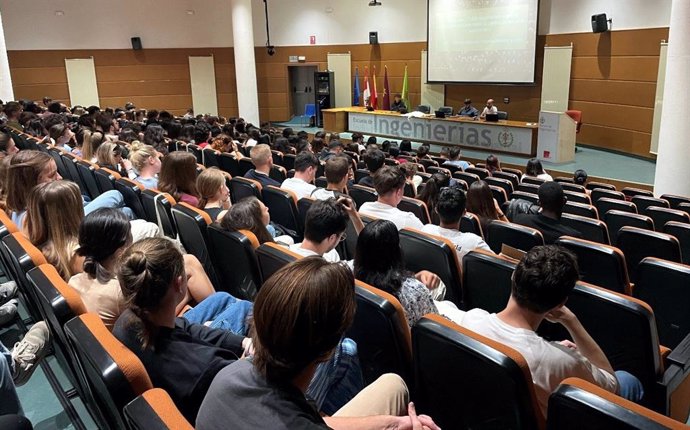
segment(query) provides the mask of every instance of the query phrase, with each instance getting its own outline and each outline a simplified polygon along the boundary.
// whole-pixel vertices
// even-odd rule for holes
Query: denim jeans
[[[357,353],[357,345],[352,339],[343,338],[338,345],[335,352],[329,361],[319,364],[307,390],[306,396],[315,402],[319,411],[328,415],[332,415],[358,394],[364,387],[362,372]]]
[[[183,317],[192,323],[201,324],[211,323],[208,327],[228,330],[239,335],[246,336],[248,330],[248,326],[247,322],[252,313],[253,304],[247,301],[238,299],[226,292],[216,292],[200,302],[194,307],[186,312]]]
[[[94,199],[88,202],[84,201],[84,208],[85,216],[94,211],[101,208],[119,208],[130,219],[136,219],[136,217],[131,209],[124,206],[124,199],[121,193],[116,190],[111,190],[103,193]]]
[[[11,414],[16,414],[23,415],[23,411],[18,397],[12,376],[14,367],[14,362],[11,355],[11,353],[0,341],[0,354],[3,354],[0,358],[0,415]]]
[[[615,371],[615,375],[618,381],[619,388],[618,389],[618,394],[625,399],[638,403],[640,402],[644,395],[644,390],[642,385],[638,378],[626,371]]]

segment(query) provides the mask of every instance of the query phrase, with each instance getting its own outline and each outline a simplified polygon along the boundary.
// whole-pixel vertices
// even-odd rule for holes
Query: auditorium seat
[[[436,173],[440,173],[446,175],[450,177],[452,176],[452,173],[449,168],[443,166],[439,167],[438,167],[431,166],[426,169],[428,173],[432,174]]]
[[[482,336],[453,323],[440,315],[426,315],[412,329],[412,344],[415,381],[415,404],[418,412],[431,416],[440,428],[462,429],[475,428],[510,429],[544,429],[545,422],[538,407],[529,367],[521,354],[511,348]]]
[[[234,155],[227,153],[220,153],[218,160],[220,169],[228,173],[233,177],[239,176],[239,164],[237,160]]]
[[[115,189],[121,193],[126,207],[129,207],[138,219],[146,219],[146,214],[143,207],[141,199],[141,193],[145,188],[143,185],[128,178],[121,177],[114,182]]]
[[[667,222],[673,221],[683,223],[690,223],[690,214],[680,210],[658,207],[647,207],[646,214],[654,220],[655,229],[658,231],[663,231],[664,227]]]
[[[238,175],[243,177],[247,172],[253,169],[254,169],[254,165],[249,157],[245,157],[238,160]]]
[[[638,213],[645,214],[648,207],[655,207],[670,208],[669,202],[665,200],[652,197],[639,195],[634,195],[636,196],[632,196],[631,201],[637,205]]]
[[[422,164],[425,168],[425,170],[429,168],[430,167],[438,167],[439,165],[439,163],[437,161],[430,159],[423,158],[425,159],[420,159],[418,160],[419,164]]]
[[[219,159],[221,152],[214,149],[210,147],[203,148],[202,153],[203,164],[206,168],[215,167],[220,168],[220,163]]]
[[[454,182],[454,186],[458,187],[466,193],[467,192],[469,188],[468,184],[465,180],[455,177],[451,179],[456,182]],[[421,190],[423,189],[424,184],[421,185],[423,186],[418,187],[418,195],[421,194]]]
[[[221,291],[228,287],[219,282],[209,250],[208,239],[208,227],[212,222],[211,217],[203,210],[190,205],[184,202],[178,202],[172,209],[172,216],[178,229],[179,239],[183,247],[188,253],[193,255],[198,259],[216,290]]]
[[[520,191],[538,195],[538,193],[540,185],[528,182],[522,181],[518,186],[516,191]]]
[[[269,210],[271,221],[281,226],[294,240],[296,244],[302,241],[304,232],[304,226],[301,222],[297,208],[297,198],[294,192],[270,185],[262,188],[262,194],[263,202]]]
[[[399,301],[392,295],[356,279],[355,291],[357,307],[353,322],[345,335],[357,342],[357,350],[365,385],[372,383],[381,375],[387,373],[394,373],[400,376],[405,380],[409,387],[413,387],[412,370],[412,356],[410,330],[406,318],[404,310]]]
[[[35,290],[28,280],[26,274],[33,268],[48,263],[41,251],[36,247],[20,232],[16,232],[8,235],[2,238],[2,243],[3,253],[7,258],[12,272],[15,276],[15,281],[26,306],[32,318],[38,322],[41,318],[41,314],[39,308],[37,294]]]
[[[167,193],[163,193],[156,190],[144,189],[141,193],[142,206],[144,210],[146,220],[157,224],[162,232],[165,236],[173,239],[177,237],[177,229],[174,223],[171,212],[172,206],[176,204],[175,200]]]
[[[499,312],[505,308],[511,293],[513,272],[517,266],[517,262],[510,258],[480,250],[473,250],[464,256],[462,263],[463,267],[463,309],[470,310],[476,308],[480,308],[492,313]]]
[[[276,180],[277,182],[282,183],[287,177],[287,172],[286,170],[283,166],[275,165],[271,167],[269,174],[269,178]]]
[[[525,176],[521,178],[521,183],[535,185],[538,187],[544,183],[547,182],[545,181],[547,180],[536,177],[530,176]]]
[[[283,166],[287,171],[294,170],[294,167],[296,156],[295,154],[285,153],[283,157]]]
[[[583,204],[590,205],[592,204],[590,197],[586,194],[565,190],[564,191],[564,195],[567,199],[567,201]]]
[[[94,171],[96,181],[101,193],[104,193],[111,190],[115,190],[115,181],[121,178],[120,174],[110,169],[101,167]]]
[[[75,352],[81,371],[79,375],[83,385],[89,387],[86,398],[82,399],[100,429],[125,429],[122,412],[124,406],[137,396],[154,387],[140,359],[115,338],[97,315],[89,312],[74,318],[65,325],[65,331],[71,347]]]
[[[635,196],[644,196],[653,197],[653,193],[650,191],[632,187],[625,187],[621,189],[621,191],[626,197],[626,199],[630,199]]]
[[[314,185],[318,188],[326,188],[328,184],[325,176],[323,176],[315,178],[314,183]]]
[[[484,238],[484,233],[483,233],[480,220],[478,216],[470,212],[466,212],[461,218],[460,222],[460,226],[459,230],[462,232],[467,232],[472,233]]]
[[[480,178],[479,176],[473,173],[459,171],[455,171],[452,176],[453,178],[465,181],[468,187],[472,185],[475,182],[481,179]]]
[[[595,206],[584,204],[567,201],[563,208],[563,213],[566,213],[589,218],[596,219],[600,219],[600,213]]]
[[[403,211],[413,213],[423,224],[427,224],[431,223],[428,209],[426,205],[423,201],[413,198],[407,197],[403,197],[399,204],[398,204],[397,208]]]
[[[68,178],[69,177],[80,186],[81,191],[83,195],[88,195],[88,190],[85,184],[82,179],[76,164],[80,159],[73,154],[61,151],[60,156],[63,161],[66,171],[69,172]]]
[[[601,198],[607,198],[615,200],[619,200],[623,201],[626,200],[625,195],[618,191],[600,188],[591,190],[590,196],[593,203],[595,203]]]
[[[256,254],[259,267],[261,273],[261,277],[264,282],[272,275],[284,266],[292,262],[303,258],[301,255],[289,250],[287,247],[280,245],[274,242],[267,242],[260,245],[256,250]]]
[[[516,190],[511,195],[511,200],[514,199],[520,199],[528,201],[534,204],[538,204],[539,200],[538,195],[534,193]]]
[[[681,249],[681,259],[684,264],[690,264],[690,224],[673,221],[668,221],[663,228],[663,232],[671,235],[678,239]]]
[[[174,403],[170,396],[165,390],[158,388],[153,388],[145,392],[137,397],[124,407],[123,411],[129,430],[194,430],[194,428],[185,418]]]
[[[655,312],[660,343],[669,348],[674,349],[690,332],[690,292],[690,266],[668,261],[653,257],[647,257],[640,262],[638,268],[638,277],[634,290],[634,296],[650,305]]]
[[[594,384],[578,378],[566,378],[550,396],[548,409],[547,430],[580,430],[587,429],[632,430],[638,429],[651,430],[675,430],[688,429],[686,425],[607,391]]]
[[[512,223],[495,220],[489,224],[487,237],[487,243],[492,250],[497,253],[501,252],[502,245],[505,244],[517,249],[527,252],[535,246],[544,245],[544,240],[541,232],[533,228]]]
[[[561,185],[564,190],[565,191],[569,191],[581,194],[587,194],[587,191],[585,187],[581,185],[567,182],[561,182]]]
[[[582,234],[582,238],[591,241],[608,245],[610,244],[608,229],[606,223],[597,219],[564,213],[561,218],[561,223],[578,231]]]
[[[620,228],[618,235],[618,246],[625,256],[631,281],[635,284],[637,277],[637,265],[644,257],[656,257],[670,261],[681,262],[681,254],[679,242],[675,237],[664,233],[650,231],[628,226]]]
[[[399,166],[400,164],[397,160],[390,158],[385,158],[384,161],[384,165],[389,166]]]
[[[652,219],[645,215],[616,210],[609,210],[604,217],[604,219],[608,227],[611,241],[611,244],[615,245],[617,244],[618,232],[622,226],[630,226],[653,231],[654,229],[654,223]]]
[[[77,160],[75,164],[76,164],[77,169],[83,183],[88,196],[92,199],[94,199],[99,196],[101,192],[95,179],[94,172],[97,168],[95,164],[85,160]]]
[[[594,205],[597,209],[599,213],[604,218],[606,214],[609,210],[615,210],[624,211],[632,213],[638,213],[636,205],[632,202],[602,197],[595,201]]]
[[[359,183],[364,177],[367,177],[371,175],[371,173],[368,169],[364,168],[360,169],[356,169],[354,173],[354,179],[355,183]]]
[[[297,207],[300,225],[305,229],[306,219],[306,215],[308,211],[311,207],[313,203],[317,201],[317,200],[311,197],[304,197],[299,199],[297,203]]]
[[[355,202],[360,209],[362,205],[367,202],[373,202],[377,201],[378,197],[374,188],[356,184],[348,187],[348,192],[350,196]]]
[[[208,246],[219,281],[223,288],[235,297],[252,302],[262,283],[261,274],[258,264],[258,260],[255,252],[260,243],[253,233],[247,230],[242,230],[238,232],[231,232],[224,229],[217,223],[213,223],[208,228]]]
[[[683,203],[679,203],[677,207],[678,210],[681,210],[689,214],[690,214],[690,203],[681,202]]]
[[[592,181],[589,181],[585,186],[586,188],[590,190],[601,189],[605,189],[613,191],[617,191],[615,185],[604,183]]]
[[[261,193],[262,189],[262,185],[257,181],[239,176],[234,176],[231,180],[230,194],[232,203],[236,203],[247,197],[255,197],[261,201],[262,196]]]
[[[690,197],[674,195],[670,194],[664,194],[659,197],[669,202],[671,208],[676,209],[678,209],[679,204],[683,203],[690,204]]]
[[[53,147],[48,147],[47,154],[51,156],[55,162],[59,173],[62,178],[66,180],[71,180],[76,182],[72,176],[70,171],[65,167],[65,162],[61,156],[62,151],[57,148]]]
[[[186,148],[187,152],[191,152],[194,155],[196,159],[198,164],[202,164],[203,166],[203,156],[202,149],[197,145],[192,143],[188,143]]]
[[[470,173],[475,174],[480,177],[479,178],[483,180],[489,177],[491,174],[488,169],[477,167],[469,167],[463,170],[467,173]]]
[[[502,171],[504,172],[511,173],[515,175],[520,179],[523,174],[523,172],[519,169],[506,167],[502,167]]]
[[[584,281],[619,293],[630,294],[632,286],[630,282],[624,254],[618,248],[611,246],[582,239],[566,236],[562,236],[556,241],[556,245],[562,246],[576,255],[580,273],[580,278]]]
[[[499,205],[501,205],[506,202],[508,201],[508,196],[505,190],[503,188],[493,185],[489,185],[493,197]]]
[[[516,175],[516,174],[504,171],[495,171],[492,173],[492,177],[495,178],[501,179],[505,179],[510,181],[512,185],[512,189],[515,190],[520,182],[520,176]]]
[[[271,150],[272,156],[272,158],[274,165],[283,166],[284,160],[284,156],[283,152],[276,150]]]

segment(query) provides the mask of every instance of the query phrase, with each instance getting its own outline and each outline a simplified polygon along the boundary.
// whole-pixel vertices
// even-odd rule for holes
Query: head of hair
[[[319,161],[313,153],[306,151],[297,154],[295,158],[294,165],[295,171],[300,172],[304,172],[310,167],[317,168],[319,165]]]
[[[379,170],[384,165],[385,155],[382,150],[376,149],[372,149],[374,150],[369,150],[364,154],[363,159],[367,167],[371,174],[372,174]]]
[[[109,272],[102,263],[117,253],[115,252],[132,243],[131,227],[128,219],[120,209],[110,208],[100,208],[85,216],[79,228],[79,247],[76,252],[80,256],[84,257],[83,269],[92,279],[96,279],[101,283],[105,284],[115,275]]]
[[[129,153],[128,157],[132,164],[132,165],[137,172],[141,172],[145,168],[149,161],[151,157],[156,157],[157,155],[155,148],[149,145],[143,144],[137,141],[136,141],[131,144]]]
[[[429,147],[425,145],[421,145],[417,150],[417,156],[421,158],[422,158],[428,155],[429,151]]]
[[[131,127],[127,127],[121,129],[118,135],[118,139],[127,143],[131,143],[139,139],[139,137],[138,133],[134,131]]]
[[[97,153],[98,148],[100,147],[105,140],[103,133],[99,131],[91,133],[89,140],[89,144],[88,146],[90,150],[86,151],[86,145],[84,145],[83,157],[86,158],[87,153],[91,156],[89,157],[94,157]]]
[[[561,247],[552,245],[540,246],[532,248],[518,264],[513,275],[512,290],[511,295],[518,305],[532,312],[540,314],[547,312],[564,302],[574,287],[579,277],[577,261],[572,253]]]
[[[199,202],[198,207],[203,209],[225,184],[226,177],[222,170],[215,167],[210,167],[200,173],[196,180],[196,185],[199,196]]]
[[[501,171],[500,161],[499,160],[496,156],[492,154],[487,157],[486,162],[486,169],[487,169],[492,173],[496,171]]]
[[[459,147],[455,146],[449,149],[449,158],[452,160],[456,160],[459,158],[461,151]]]
[[[558,214],[562,213],[563,207],[565,204],[564,194],[563,189],[560,183],[553,181],[549,181],[540,185],[538,192],[540,206],[545,210],[557,213]]]
[[[262,209],[259,200],[255,197],[249,197],[241,200],[231,206],[231,207],[221,220],[221,226],[228,231],[232,231],[249,230],[254,234],[260,243],[273,242],[273,238],[264,224]]]
[[[527,161],[525,174],[528,176],[537,176],[544,173],[544,171],[541,163],[538,159],[534,158],[531,159]]]
[[[391,145],[391,144],[390,140],[384,140],[381,144],[381,150],[386,153],[390,151]]]
[[[404,187],[406,180],[405,174],[403,172],[398,166],[384,166],[378,170],[372,175],[373,177],[374,187],[379,196],[383,196],[396,191]]]
[[[441,189],[450,185],[450,177],[444,173],[438,172],[433,174],[431,178],[426,182],[424,187],[417,198],[426,204],[430,214],[434,213],[439,195]]]
[[[396,145],[391,145],[388,150],[388,154],[389,153],[391,157],[395,158],[399,157],[400,153],[400,150],[398,146]]]
[[[488,184],[482,179],[471,184],[468,190],[466,206],[468,211],[480,217],[489,220],[493,220],[498,218],[498,214],[495,205],[492,192]]]
[[[55,166],[54,162],[51,156],[43,152],[31,150],[22,150],[12,156],[9,165],[6,182],[7,196],[6,205],[12,211],[19,212],[26,209],[27,197],[32,188],[39,183],[39,177],[44,170],[50,166]]]
[[[372,144],[377,144],[377,140],[376,136],[370,136],[367,140],[367,145]]]
[[[588,177],[588,175],[586,171],[582,169],[579,169],[574,172],[574,183],[580,185],[584,186],[586,184]]]
[[[356,278],[370,285],[390,293],[394,293],[399,290],[407,274],[404,269],[403,257],[397,227],[392,222],[385,220],[376,220],[366,225],[359,235],[357,242],[354,261],[354,273]]]
[[[292,128],[288,127],[282,130],[282,136],[285,138],[287,138],[294,134],[294,132]]]
[[[113,119],[112,115],[104,113],[99,113],[101,114],[96,115],[95,119],[97,124],[101,129],[104,133],[108,134],[113,126]]]
[[[315,137],[311,142],[312,150],[314,153],[318,153],[322,151],[325,146],[325,142],[324,142],[323,138],[321,138]]]
[[[82,197],[78,186],[73,182],[60,180],[41,184],[34,187],[29,194],[28,199],[25,226],[29,240],[42,251],[48,262],[54,265],[63,279],[67,280],[73,275],[71,263],[72,257],[72,250],[78,239],[80,224],[84,216]]]
[[[150,347],[153,343],[156,330],[155,326],[147,320],[147,314],[158,309],[175,280],[179,278],[186,280],[183,257],[173,242],[163,238],[154,237],[140,240],[125,250],[121,257],[117,272],[117,276],[127,307],[132,310],[139,320],[135,323],[139,339],[144,349]]]
[[[256,144],[250,151],[250,155],[252,163],[257,167],[266,166],[272,159],[272,155],[271,150],[269,146],[265,144]]]
[[[400,146],[399,144],[400,151],[405,152],[411,152],[412,150],[412,146],[411,141],[407,139],[404,139],[400,141]]]
[[[362,133],[357,132],[353,132],[355,133],[352,133],[351,140],[354,142],[359,143],[363,142],[364,137]]]
[[[152,146],[157,147],[161,146],[164,142],[165,135],[165,131],[161,125],[153,123],[147,126],[144,135],[144,143]]]
[[[269,381],[289,383],[312,363],[328,360],[345,332],[352,324],[356,307],[354,291],[354,278],[351,271],[344,265],[329,262],[317,257],[309,257],[284,266],[265,282],[256,297],[253,310],[255,329],[254,339],[255,353],[252,365]]]
[[[324,168],[325,176],[329,184],[339,184],[344,178],[348,176],[351,164],[349,158],[343,155],[339,155],[330,158],[327,160]]]
[[[62,137],[65,132],[68,128],[67,127],[64,123],[60,123],[58,124],[52,125],[49,130],[49,134],[50,138],[56,141],[61,137]]]
[[[159,190],[171,194],[178,201],[182,193],[198,196],[196,185],[196,158],[192,153],[183,151],[174,151],[163,158],[160,171],[158,185]]]
[[[320,243],[332,235],[338,235],[343,233],[347,227],[348,217],[347,213],[341,205],[337,203],[335,199],[332,198],[327,200],[318,200],[313,203],[306,214],[304,237],[308,240],[315,243]]]
[[[17,116],[23,108],[21,104],[15,101],[10,101],[5,104],[3,110],[7,117],[10,118]]]
[[[416,163],[403,163],[399,165],[399,166],[405,175],[407,179],[411,179],[416,175],[418,171],[418,167]]]
[[[210,125],[205,122],[199,122],[195,125],[194,132],[194,140],[196,144],[199,144],[205,142],[209,139],[209,135],[211,131]]]
[[[101,144],[96,152],[96,156],[98,164],[110,166],[114,168],[117,167],[117,162],[116,157],[122,154],[122,150],[118,144],[110,141],[107,141]]]
[[[10,146],[10,140],[12,139],[9,133],[7,133],[0,131],[0,152],[6,153]]]
[[[440,191],[436,205],[436,211],[438,214],[441,221],[445,224],[454,224],[459,222],[466,208],[466,197],[464,192],[460,189],[456,187],[448,187]]]

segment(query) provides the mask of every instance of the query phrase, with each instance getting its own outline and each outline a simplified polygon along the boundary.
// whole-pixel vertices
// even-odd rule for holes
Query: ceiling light
[[[194,15],[195,13],[195,11],[193,10],[186,10],[186,14],[189,15]]]
[[[380,6],[383,4],[376,0],[371,0],[368,5],[371,6]]]

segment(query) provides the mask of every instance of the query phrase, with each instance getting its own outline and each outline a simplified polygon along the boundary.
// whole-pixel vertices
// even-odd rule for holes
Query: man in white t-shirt
[[[350,160],[346,155],[341,154],[331,158],[325,163],[324,172],[327,182],[326,188],[318,188],[311,192],[311,197],[318,200],[326,200],[330,198],[336,198],[346,194],[347,184],[351,173],[352,167]]]
[[[320,256],[330,262],[337,262],[341,260],[336,248],[339,243],[345,239],[345,232],[349,218],[353,223],[355,229],[358,234],[363,229],[363,225],[355,208],[353,201],[346,197],[342,197],[338,199],[319,200],[313,203],[306,214],[304,238],[303,242],[291,245],[290,250],[306,257],[311,256]]]
[[[440,226],[429,224],[425,225],[422,231],[431,234],[443,237],[449,240],[455,245],[459,260],[462,262],[462,258],[469,252],[475,249],[480,249],[492,253],[493,252],[485,241],[479,236],[473,233],[464,233],[459,231],[460,221],[465,212],[466,202],[466,197],[464,193],[461,189],[454,187],[450,187],[441,190],[438,197],[436,208],[440,221]]]
[[[557,246],[538,246],[528,252],[514,271],[512,293],[506,308],[497,314],[491,314],[481,309],[474,309],[452,318],[457,323],[482,335],[511,347],[519,352],[525,359],[530,369],[535,387],[538,406],[546,417],[549,394],[566,378],[575,377],[583,379],[638,403],[644,394],[640,381],[632,375],[623,371],[614,371],[603,351],[590,336],[576,317],[565,305],[567,299],[579,277],[576,259],[571,253]],[[561,323],[568,331],[574,341],[548,342],[535,332],[544,319],[554,323]]]
[[[405,175],[399,166],[384,166],[373,175],[374,187],[378,195],[377,202],[367,202],[362,205],[359,210],[360,214],[371,216],[377,218],[388,220],[394,223],[399,230],[406,228],[413,228],[419,230],[423,229],[424,225],[413,213],[400,210],[397,206],[403,198],[406,179]]]
[[[497,114],[498,110],[496,106],[494,106],[494,100],[492,99],[488,99],[485,106],[480,115],[480,118],[483,119],[485,118],[487,114]]]
[[[305,197],[310,197],[312,193],[317,187],[313,184],[318,166],[319,162],[315,155],[308,151],[303,151],[296,156],[294,164],[295,172],[294,177],[285,179],[281,186],[282,189],[289,190],[295,193],[298,199]]]

